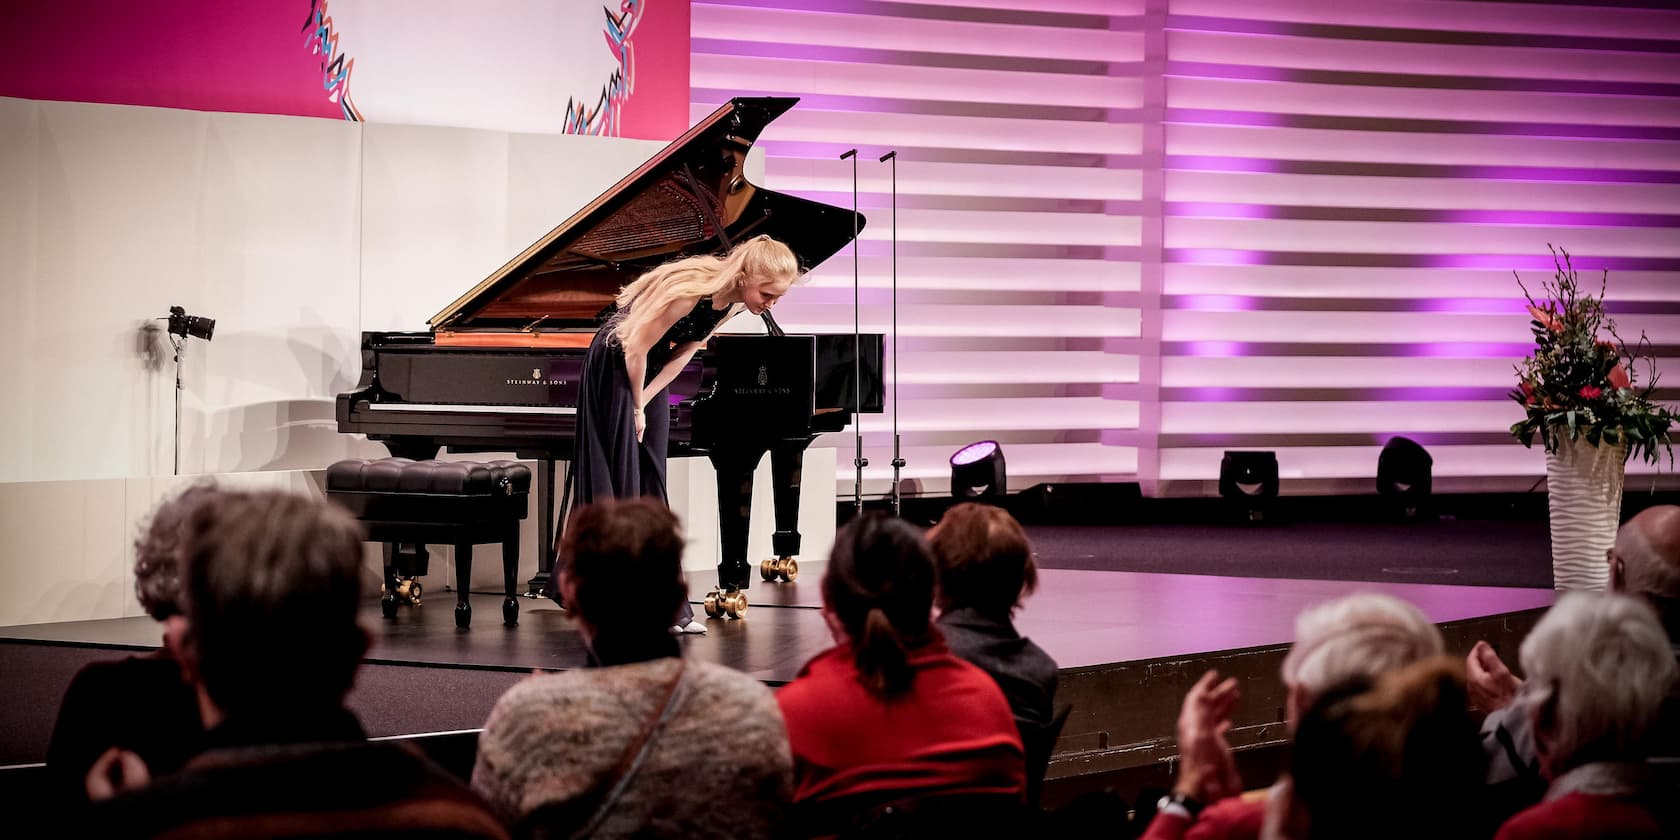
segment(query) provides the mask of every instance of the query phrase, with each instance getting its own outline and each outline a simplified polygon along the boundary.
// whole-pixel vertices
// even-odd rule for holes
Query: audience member
[[[999,802],[1019,803],[1025,788],[1023,747],[1004,694],[983,671],[951,654],[931,620],[935,570],[928,547],[914,528],[901,520],[868,514],[847,524],[838,534],[822,583],[823,616],[837,645],[808,662],[795,680],[778,692],[793,752],[796,812],[803,832],[835,835],[856,824],[855,815],[881,812],[882,806],[898,800],[911,810],[937,808],[936,801],[968,800],[973,806],[949,813],[972,818],[1001,809]]]
[[[1658,803],[1644,759],[1650,746],[1646,739],[1675,680],[1677,668],[1668,637],[1648,603],[1616,594],[1576,592],[1564,594],[1520,646],[1520,662],[1528,676],[1517,704],[1530,718],[1541,772],[1550,782],[1543,802],[1517,814],[1501,828],[1496,840],[1529,840],[1533,838],[1657,838],[1666,836],[1656,810]]]
[[[227,837],[448,835],[466,837],[505,837],[505,832],[487,807],[464,786],[400,745],[368,743],[356,717],[342,706],[369,639],[357,623],[362,549],[360,526],[348,514],[323,502],[288,493],[225,491],[201,503],[188,520],[189,541],[180,555],[186,625],[180,647],[181,666],[193,685],[205,726],[204,749],[179,772],[150,780],[146,766],[127,760],[111,786],[126,792],[91,809],[87,836]]]
[[[1436,656],[1371,678],[1360,676],[1320,695],[1298,721],[1290,762],[1291,783],[1287,795],[1271,803],[1276,814],[1268,819],[1266,836],[1290,840],[1339,840],[1358,837],[1373,840],[1455,839],[1485,837],[1485,827],[1474,817],[1484,774],[1475,721],[1470,714],[1462,664],[1446,656]]]
[[[1286,694],[1285,721],[1292,730],[1306,708],[1330,688],[1355,678],[1369,679],[1444,652],[1441,633],[1415,606],[1384,594],[1355,594],[1310,607],[1296,618],[1295,641],[1281,667]],[[1287,795],[1290,782],[1286,776],[1263,795],[1232,795],[1242,787],[1225,735],[1238,696],[1234,679],[1215,684],[1218,676],[1209,671],[1185,698],[1178,726],[1181,770],[1173,791],[1163,802],[1143,837],[1149,840],[1253,838],[1261,836],[1268,801]]]
[[[1053,703],[1058,667],[1043,649],[1018,633],[1012,619],[1023,597],[1032,593],[1037,587],[1037,570],[1029,540],[1019,523],[1000,507],[964,502],[951,508],[926,536],[937,565],[936,599],[939,610],[937,625],[952,653],[982,669],[997,682],[1009,703],[1030,759],[1037,744],[1047,750],[1054,713]]]
[[[1530,725],[1533,717],[1520,704],[1519,692],[1523,685],[1485,641],[1476,643],[1466,660],[1472,697],[1477,706],[1489,712],[1482,726],[1483,747],[1489,758],[1490,796],[1501,802],[1507,815],[1538,801],[1548,785],[1540,772],[1538,751]],[[1662,504],[1639,512],[1620,528],[1608,556],[1610,589],[1643,599],[1654,609],[1668,638],[1671,654],[1680,661],[1680,507]],[[1654,755],[1680,756],[1680,693],[1671,690],[1652,733]]]
[[[684,543],[676,516],[654,499],[598,501],[579,510],[564,533],[558,584],[589,650],[590,667],[528,679],[511,688],[496,704],[482,734],[472,783],[520,833],[538,837],[769,838],[780,832],[790,796],[791,760],[783,719],[771,691],[750,676],[713,663],[684,660],[667,626],[687,591],[680,564]]]
[[[113,748],[132,754],[154,773],[178,770],[196,750],[202,729],[195,692],[185,681],[172,642],[178,640],[184,624],[179,603],[179,551],[188,537],[185,527],[194,510],[217,492],[210,484],[194,485],[158,506],[135,544],[135,592],[141,606],[163,629],[163,646],[154,653],[87,665],[73,677],[62,700],[49,744],[46,762],[55,800],[67,806],[87,801],[87,775],[101,755]]]

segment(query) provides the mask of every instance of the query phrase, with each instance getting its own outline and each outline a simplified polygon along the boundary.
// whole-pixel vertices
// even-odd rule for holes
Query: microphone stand
[[[173,441],[174,475],[180,475],[181,428],[184,386],[183,381],[183,373],[186,337],[168,333],[174,352],[175,377],[174,400],[174,428]]]
[[[891,284],[892,432],[893,445],[891,503],[894,516],[901,516],[902,503],[901,472],[906,463],[901,453],[901,438],[898,429],[899,404],[897,387],[899,379],[897,369],[898,354],[897,347],[898,330],[897,321],[898,313],[896,247],[897,243],[896,222],[896,150],[891,150],[879,158],[881,162],[891,161],[891,208],[892,214],[891,237]]]
[[[861,376],[861,329],[860,306],[860,262],[858,241],[858,186],[857,149],[853,148],[840,155],[840,160],[852,160],[853,237],[851,242],[854,258],[854,375],[853,383],[854,397],[854,462],[855,474],[854,497],[854,516],[860,516],[862,512],[863,469],[868,465],[868,460],[863,456],[861,428],[862,419],[861,404],[862,381]]]

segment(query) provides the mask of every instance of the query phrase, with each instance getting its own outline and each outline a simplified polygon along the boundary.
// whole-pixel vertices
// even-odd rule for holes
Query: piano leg
[[[537,494],[539,498],[540,515],[537,538],[538,542],[537,571],[527,584],[527,596],[534,598],[546,597],[549,593],[553,568],[569,507],[574,476],[569,461],[565,467],[564,482],[557,495],[555,477],[556,461],[538,457]],[[559,518],[555,518],[555,507],[557,499],[560,506]]]
[[[780,442],[771,448],[772,485],[774,501],[775,530],[772,536],[773,557],[762,560],[759,566],[761,575],[768,582],[779,580],[791,582],[797,579],[801,537],[798,528],[803,455],[811,440]]]
[[[747,557],[754,472],[767,447],[751,444],[709,453],[717,479],[721,560],[718,566],[718,589],[711,592],[704,600],[707,614],[714,619],[726,614],[738,618],[744,615],[747,607],[744,592],[749,586],[751,569]]]
[[[421,603],[422,586],[418,578],[428,572],[428,555],[426,545],[419,543],[386,542],[382,544],[384,581],[381,603],[382,613],[387,617],[394,617],[400,604],[417,605]]]

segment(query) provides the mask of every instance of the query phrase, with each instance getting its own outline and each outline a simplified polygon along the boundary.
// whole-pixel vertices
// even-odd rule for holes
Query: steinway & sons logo
[[[566,380],[546,377],[544,371],[540,368],[532,368],[530,379],[510,378],[505,380],[505,385],[516,386],[533,385],[531,386],[558,386],[567,384]]]
[[[776,396],[791,395],[792,389],[787,386],[770,386],[768,367],[760,364],[756,376],[756,386],[735,386],[730,390],[737,396]]]

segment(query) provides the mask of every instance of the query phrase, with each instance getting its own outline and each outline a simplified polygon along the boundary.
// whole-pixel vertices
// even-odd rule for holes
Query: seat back
[[[1058,708],[1049,724],[1022,732],[1027,774],[1027,805],[1037,808],[1048,766],[1056,742],[1072,710],[1071,703]]]
[[[1030,836],[1024,829],[1028,826],[1028,811],[1016,796],[1002,794],[934,794],[898,798],[873,806],[851,820],[837,835],[842,840],[908,840],[933,837],[997,837]]]

